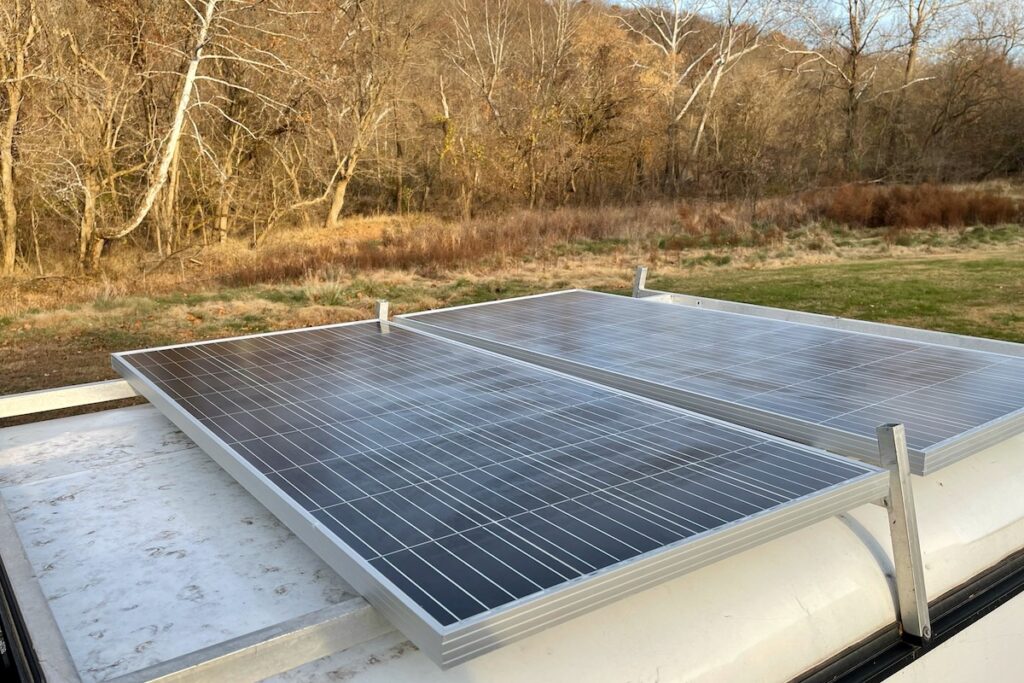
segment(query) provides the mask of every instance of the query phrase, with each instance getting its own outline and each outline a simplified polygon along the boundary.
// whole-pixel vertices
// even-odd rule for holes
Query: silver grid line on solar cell
[[[926,474],[1024,430],[1024,357],[966,348],[929,341],[918,341],[778,319],[581,290],[564,291],[399,316],[395,324],[432,333],[620,389],[869,462],[878,462],[874,426],[886,421],[906,424],[913,473]]]
[[[135,387],[356,588],[390,620],[439,664],[447,667],[628,594],[863,503],[881,499],[887,492],[887,473],[717,421],[435,337],[391,327],[388,334],[380,332],[376,322],[362,322],[290,332],[294,336],[256,335],[225,341],[180,345],[115,355],[111,362]],[[375,493],[362,491],[341,502],[322,506],[304,493],[279,475],[282,471],[296,477],[303,468],[340,466],[335,458],[302,465],[293,461],[276,471],[260,458],[252,443],[280,436],[297,440],[302,431],[275,432],[264,437],[241,432],[268,427],[271,415],[263,411],[255,422],[248,419],[268,405],[285,410],[297,424],[314,416],[316,402],[298,393],[310,380],[296,377],[303,372],[327,387],[330,363],[315,355],[296,361],[304,349],[319,354],[326,348],[315,336],[357,336],[373,329],[373,339],[389,341],[352,366],[357,372],[344,377],[364,390],[345,389],[371,407],[358,419],[361,426],[370,425],[375,416],[371,401],[382,398],[402,408],[388,413],[386,423],[409,435],[414,448],[401,456],[402,443],[363,443],[364,450],[351,458],[368,467],[370,454],[385,454],[392,475],[411,476],[414,467],[430,467],[426,440],[409,431],[403,411],[447,410],[460,399],[444,401],[437,391],[457,392],[460,385],[445,379],[453,364],[504,370],[505,376],[530,382],[492,390],[478,407],[478,416],[489,408],[506,413],[505,419],[487,424],[517,423],[517,442],[575,429],[594,432],[569,443],[527,452],[497,464],[525,463],[547,473],[552,479],[526,479],[531,489],[493,489],[487,502],[466,495],[456,502],[452,489],[440,489],[441,476],[415,484],[408,483]],[[450,526],[445,533],[429,535],[423,543],[405,542],[385,553],[366,553],[370,546],[333,517],[377,496],[393,495],[392,504],[405,500],[408,514],[432,496],[447,495],[448,505],[473,501],[485,508],[502,505],[503,495],[542,496],[548,486],[577,488],[578,493],[524,511],[531,516],[498,514],[463,529]],[[470,577],[482,576],[488,581],[455,586],[477,603],[475,613],[461,617],[445,608],[451,620],[423,599],[410,598],[409,591],[427,593],[419,584],[424,576],[409,577],[393,564],[401,552],[420,558],[427,579],[440,569],[429,562],[454,558],[460,571],[471,569]],[[486,566],[466,564],[471,555],[453,556],[453,548],[484,560],[514,579],[508,553],[530,548],[556,576],[546,584],[520,580],[529,590],[520,595],[485,576]],[[235,383],[254,389],[264,405],[241,410],[246,397],[230,386],[219,386],[229,353],[218,356],[218,350],[232,343],[264,347],[235,353]],[[537,544],[551,542],[523,523],[555,514],[568,530],[559,532],[573,550],[561,552]],[[419,369],[423,382],[401,383],[403,373],[411,370],[402,365],[402,343],[419,353],[410,355],[420,364],[436,359],[435,367]],[[195,416],[200,398],[230,403],[238,412],[207,414],[206,423]],[[286,453],[268,450],[262,454],[298,458],[307,451],[290,441],[293,448]],[[480,584],[497,593],[500,604],[481,603]],[[462,427],[438,436],[457,435],[461,444],[472,438],[472,428]],[[637,470],[626,479],[617,458],[654,471]],[[348,430],[350,422],[322,420],[319,429]],[[492,466],[485,463],[458,470],[458,477],[472,476]],[[268,367],[267,344],[280,356],[294,359]],[[474,419],[469,413],[452,410],[442,416],[456,421]],[[504,545],[479,546],[478,541],[489,541],[500,528]],[[603,526],[602,536],[575,536],[593,525]],[[421,522],[442,521],[420,506]],[[431,486],[429,496],[412,500],[419,487]],[[448,541],[456,537],[469,540],[462,550]],[[725,452],[707,451],[725,437]],[[623,535],[615,540],[605,532],[620,526]],[[508,539],[518,539],[522,547],[507,550]],[[707,453],[697,458],[678,444]],[[551,430],[548,435],[529,431],[539,425]],[[423,560],[422,553],[440,548],[442,552]],[[340,400],[347,410],[355,411],[360,405]],[[613,464],[619,468],[619,484],[611,477]],[[396,571],[382,574],[381,559]],[[592,512],[589,518],[574,516],[573,510]],[[598,551],[608,557],[601,563],[593,563]],[[571,554],[588,550],[590,561]],[[672,491],[674,501],[655,491]],[[383,532],[373,537],[378,544],[387,536]],[[615,415],[628,423],[614,426]],[[385,521],[366,517],[376,527]],[[649,460],[628,460],[638,453]],[[582,500],[590,501],[584,507],[572,508]],[[496,548],[505,553],[502,558],[492,554]],[[608,551],[618,546],[621,557]],[[736,455],[746,451],[758,458]],[[369,485],[373,477],[368,475],[362,484]],[[361,438],[374,439],[370,430]],[[780,477],[788,469],[790,481]],[[686,503],[704,502],[690,509]],[[362,519],[354,514],[345,522]],[[670,465],[652,465],[660,459]],[[217,419],[231,415],[231,422]],[[377,514],[392,514],[383,508]]]

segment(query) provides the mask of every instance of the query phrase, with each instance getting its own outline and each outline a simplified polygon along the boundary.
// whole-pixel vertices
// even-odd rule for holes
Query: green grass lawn
[[[941,257],[906,260],[878,260],[760,270],[725,269],[704,271],[680,277],[659,277],[654,273],[648,284],[651,288],[775,307],[939,330],[948,332],[1024,342],[1024,253],[1018,253],[982,258]]]

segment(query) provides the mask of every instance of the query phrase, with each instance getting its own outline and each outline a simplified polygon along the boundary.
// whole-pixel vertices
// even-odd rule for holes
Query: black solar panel
[[[885,472],[447,341],[371,322],[116,355],[113,364],[148,398],[178,424],[441,664],[452,664],[544,626],[638,588],[884,494]],[[703,547],[720,533],[729,535],[719,551]]]
[[[758,317],[583,291],[572,291],[401,317],[403,323],[676,404],[727,420],[856,457],[875,459],[874,430],[879,423],[904,422],[914,471],[923,474],[1024,428],[1024,358]]]

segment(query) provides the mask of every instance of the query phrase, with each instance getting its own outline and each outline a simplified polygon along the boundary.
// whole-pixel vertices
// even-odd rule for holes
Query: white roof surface
[[[74,660],[84,681],[99,681],[139,669],[354,598],[348,586],[240,486],[153,409],[146,405],[5,430],[0,472],[3,499]]]

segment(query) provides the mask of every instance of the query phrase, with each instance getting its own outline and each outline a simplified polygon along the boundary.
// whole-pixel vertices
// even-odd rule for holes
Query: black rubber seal
[[[919,639],[901,636],[896,623],[876,633],[821,665],[794,680],[809,683],[873,683],[883,680],[927,653],[931,649],[943,643],[1024,591],[1024,550],[1020,550],[965,584],[947,593],[930,604],[932,639],[926,644]]]

